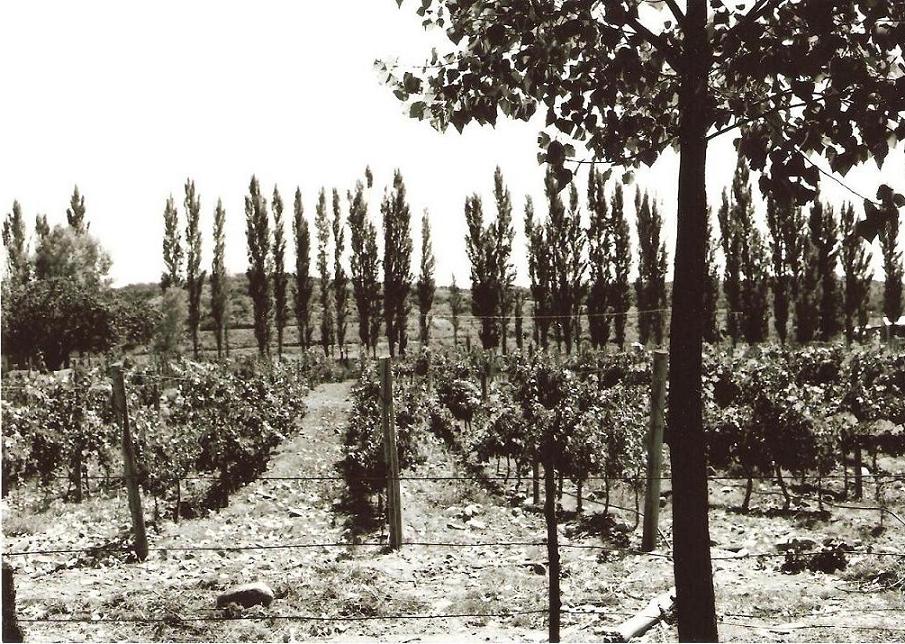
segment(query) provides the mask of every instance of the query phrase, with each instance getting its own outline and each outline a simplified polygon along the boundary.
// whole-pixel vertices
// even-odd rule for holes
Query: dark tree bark
[[[705,174],[709,117],[706,110],[708,89],[707,80],[710,58],[706,32],[707,10],[706,0],[689,0],[686,21],[686,40],[680,97],[680,163],[678,189],[678,216],[670,343],[668,431],[674,495],[673,508],[673,538],[679,637],[681,641],[718,641],[709,543],[708,496],[702,413],[702,383],[703,285],[705,280],[706,194]]]

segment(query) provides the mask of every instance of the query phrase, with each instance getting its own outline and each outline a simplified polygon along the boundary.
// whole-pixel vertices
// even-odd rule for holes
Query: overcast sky
[[[1,3],[0,76],[0,213],[8,213],[15,198],[20,201],[30,225],[37,213],[46,213],[51,224],[63,222],[74,183],[84,192],[91,229],[111,254],[114,284],[158,280],[161,272],[162,211],[170,193],[181,206],[185,178],[193,178],[202,197],[205,265],[209,267],[214,204],[221,196],[227,211],[227,268],[236,273],[246,268],[243,201],[252,172],[258,175],[268,196],[276,183],[288,204],[297,185],[301,187],[307,215],[312,219],[319,187],[350,189],[369,163],[376,177],[369,210],[376,219],[380,195],[398,166],[405,177],[413,213],[413,235],[417,241],[421,211],[429,208],[434,235],[438,282],[469,281],[464,248],[463,198],[474,190],[485,195],[485,213],[492,213],[492,173],[500,165],[514,197],[517,228],[516,263],[522,285],[527,279],[521,223],[525,193],[541,204],[543,170],[536,162],[538,123],[500,122],[496,129],[469,126],[463,134],[434,132],[427,124],[410,120],[373,68],[374,58],[399,58],[402,63],[419,64],[443,34],[423,32],[410,0],[399,10],[394,0],[308,0],[293,2],[164,1],[142,4],[107,1],[33,1]],[[650,170],[639,173],[637,183],[654,191],[665,211],[670,258],[674,236],[677,159],[668,153]],[[905,156],[900,145],[879,172],[872,164],[851,172],[844,182],[871,197],[881,181],[905,193]],[[713,204],[730,180],[735,161],[730,135],[711,145],[707,188]],[[830,181],[822,181],[824,198],[838,203],[855,197]]]

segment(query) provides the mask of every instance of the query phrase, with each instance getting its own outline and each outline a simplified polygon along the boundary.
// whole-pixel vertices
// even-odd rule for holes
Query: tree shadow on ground
[[[768,507],[762,508],[756,507],[746,510],[737,506],[735,507],[727,507],[726,510],[729,513],[752,517],[767,518],[778,518],[793,519],[797,521],[802,525],[814,525],[817,523],[825,522],[829,520],[831,516],[830,512],[826,510],[821,510],[797,507],[784,508],[776,507]]]
[[[611,514],[602,512],[584,513],[578,513],[574,511],[562,511],[560,515],[560,521],[567,524],[564,529],[564,535],[570,538],[589,537],[600,537],[603,542],[617,547],[626,548],[630,545],[630,529],[626,524],[618,522]]]

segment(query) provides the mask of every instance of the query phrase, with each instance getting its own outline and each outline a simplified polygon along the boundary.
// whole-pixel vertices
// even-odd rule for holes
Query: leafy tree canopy
[[[555,168],[562,187],[571,177],[576,143],[586,148],[595,159],[621,166],[651,165],[666,148],[678,146],[681,120],[674,117],[682,79],[691,65],[707,72],[705,117],[711,138],[738,130],[737,148],[753,170],[764,171],[759,184],[762,192],[786,194],[800,204],[814,198],[821,171],[808,155],[819,154],[827,159],[831,170],[841,174],[873,157],[881,166],[892,146],[905,137],[905,69],[899,44],[905,41],[905,3],[870,0],[757,0],[710,3],[705,43],[689,37],[690,11],[680,6],[700,4],[675,1],[601,0],[418,0],[424,25],[443,28],[452,45],[446,54],[435,51],[421,69],[409,71],[378,61],[377,65],[400,100],[409,101],[409,113],[443,131],[451,124],[460,131],[469,122],[494,124],[499,114],[527,121],[538,110],[545,111],[547,130],[539,135],[540,158]],[[905,198],[882,185],[875,200],[865,200],[866,218],[856,232],[871,240]]]
[[[74,281],[82,285],[96,288],[108,285],[109,281],[107,277],[111,264],[110,258],[97,239],[88,233],[69,227],[56,225],[45,235],[40,237],[35,251],[34,262],[34,274],[36,279],[40,280],[60,278]]]

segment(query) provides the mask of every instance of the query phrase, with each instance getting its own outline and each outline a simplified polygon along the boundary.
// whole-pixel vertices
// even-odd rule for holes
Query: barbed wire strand
[[[265,550],[283,550],[313,548],[325,548],[386,547],[388,543],[381,541],[368,541],[366,542],[331,542],[276,544],[258,544],[239,546],[195,546],[159,545],[147,548],[149,552],[235,552]],[[468,548],[505,547],[547,547],[547,541],[448,542],[436,541],[405,541],[400,546]],[[14,551],[3,554],[7,557],[28,556],[39,556],[55,554],[88,554],[97,556],[106,553],[119,553],[128,554],[133,552],[132,548],[121,546],[97,546],[93,547]],[[558,543],[559,548],[604,551],[615,554],[620,553],[643,556],[672,558],[669,554],[642,551],[638,549],[603,545],[566,543]],[[710,557],[714,560],[729,560],[786,556],[785,552],[755,552],[742,555],[722,556]],[[896,552],[861,550],[844,550],[845,554],[882,557],[905,557],[905,552]],[[801,552],[801,554],[815,554],[820,551]]]
[[[524,615],[549,613],[548,609],[535,609],[498,613],[460,613],[438,614],[382,615],[338,616],[294,615],[201,616],[185,617],[175,615],[164,618],[21,618],[17,621],[30,623],[41,622],[109,623],[167,623],[191,621],[212,621],[216,622],[249,620],[260,621],[265,620],[316,621],[348,622],[380,620],[400,621],[429,619],[478,618],[507,618]]]
[[[253,481],[344,481],[348,482],[363,481],[486,481],[490,480],[515,481],[518,477],[513,474],[507,477],[502,475],[444,476],[401,476],[397,477],[379,476],[355,476],[349,477],[340,475],[318,476],[259,476]],[[599,481],[631,483],[651,480],[672,481],[672,476],[649,477],[640,474],[639,476],[623,477],[590,476],[582,479],[583,482],[595,482]],[[220,477],[193,475],[171,477],[139,474],[134,477],[140,480],[155,482],[176,481],[221,481]],[[716,482],[725,481],[776,481],[776,475],[735,476],[731,475],[714,475],[706,477],[708,481]],[[861,479],[875,479],[896,482],[905,481],[905,475],[891,474],[862,474]],[[127,480],[127,475],[82,475],[81,480]],[[845,476],[840,474],[819,477],[823,481],[855,480],[853,475]],[[72,480],[72,476],[56,475],[47,478],[51,480]],[[522,476],[522,482],[527,481],[530,477]],[[807,480],[816,480],[817,476],[810,476]],[[771,494],[775,492],[760,491],[764,494]],[[734,486],[738,489],[745,489],[740,486]],[[852,509],[871,509],[856,507]]]

